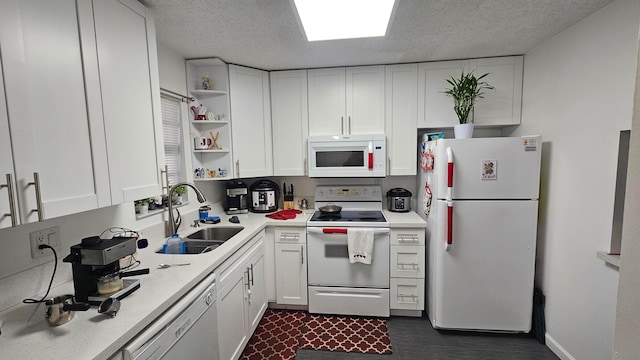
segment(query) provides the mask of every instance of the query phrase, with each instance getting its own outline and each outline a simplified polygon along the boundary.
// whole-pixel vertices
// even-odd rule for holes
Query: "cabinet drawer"
[[[393,277],[416,278],[425,278],[425,246],[404,246],[392,245],[390,248],[391,259],[390,264],[390,276]]]
[[[391,229],[391,234],[390,245],[425,245],[425,228],[415,228],[413,229]]]
[[[390,309],[415,310],[424,310],[424,286],[425,282],[424,279],[392,278],[390,280]]]
[[[275,228],[275,234],[274,238],[276,243],[291,243],[306,244],[306,228]]]

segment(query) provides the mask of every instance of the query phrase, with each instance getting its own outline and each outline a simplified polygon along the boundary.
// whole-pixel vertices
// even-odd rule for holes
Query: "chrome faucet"
[[[174,191],[177,187],[182,186],[187,186],[192,188],[195,192],[197,196],[197,200],[201,203],[205,202],[206,199],[202,192],[193,184],[186,182],[181,182],[174,185],[169,189],[168,194],[168,198],[169,224],[171,232],[170,236],[171,235],[177,233],[177,226],[176,226],[173,214],[173,203],[172,199]]]

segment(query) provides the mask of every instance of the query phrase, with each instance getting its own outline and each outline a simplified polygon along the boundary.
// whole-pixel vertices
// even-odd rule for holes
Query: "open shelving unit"
[[[190,110],[190,128],[193,139],[191,147],[194,181],[213,181],[226,180],[231,177],[233,161],[232,152],[228,65],[218,58],[200,59],[186,60],[187,78],[187,87],[190,94],[198,100],[191,104],[197,108],[201,104],[207,108],[207,120],[196,120],[194,112]],[[216,141],[209,141],[220,148],[196,149],[196,143],[203,138]],[[202,78],[207,72],[211,80],[211,89],[202,89]],[[225,177],[220,175],[226,171]]]

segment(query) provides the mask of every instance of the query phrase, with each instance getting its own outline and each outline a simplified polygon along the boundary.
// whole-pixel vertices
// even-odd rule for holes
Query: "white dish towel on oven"
[[[374,230],[370,228],[349,228],[347,231],[347,243],[350,263],[356,263],[371,264],[373,256],[373,252]]]

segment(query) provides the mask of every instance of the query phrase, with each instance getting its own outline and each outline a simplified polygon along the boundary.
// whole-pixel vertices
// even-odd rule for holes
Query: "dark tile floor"
[[[304,350],[298,349],[295,360],[327,360],[331,359],[360,360],[371,360],[375,359],[388,360],[513,360],[559,360],[545,345],[538,343],[536,339],[527,335],[511,335],[464,332],[440,331],[434,330],[426,318],[392,317],[387,323],[394,354],[388,355],[350,353]]]

